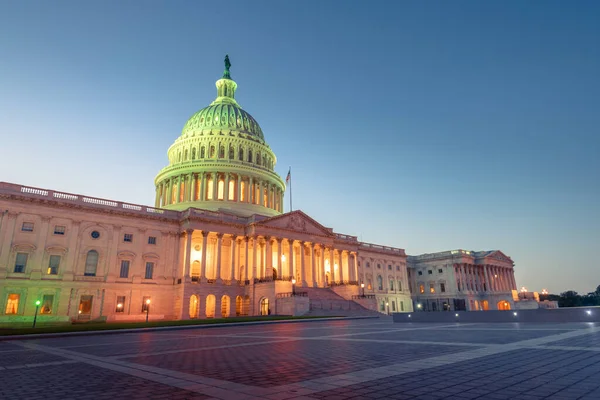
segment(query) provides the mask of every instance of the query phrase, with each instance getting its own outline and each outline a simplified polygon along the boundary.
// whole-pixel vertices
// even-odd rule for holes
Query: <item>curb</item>
[[[0,336],[0,341],[39,339],[78,336],[99,335],[129,333],[138,333],[158,331],[193,329],[205,329],[225,327],[238,326],[264,325],[271,324],[294,323],[347,320],[370,319],[379,319],[379,316],[357,316],[353,317],[334,317],[307,319],[294,319],[286,320],[239,322],[211,324],[186,325],[142,328],[134,328],[107,330],[63,332],[52,333],[34,334],[12,335]]]

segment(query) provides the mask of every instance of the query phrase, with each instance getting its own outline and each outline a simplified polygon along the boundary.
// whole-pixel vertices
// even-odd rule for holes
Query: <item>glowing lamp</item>
[[[35,303],[36,306],[39,306],[41,303],[40,299],[39,301],[38,299]]]

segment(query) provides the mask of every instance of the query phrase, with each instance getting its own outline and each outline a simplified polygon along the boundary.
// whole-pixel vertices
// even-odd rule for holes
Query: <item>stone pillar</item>
[[[321,283],[321,287],[326,287],[326,283],[325,262],[325,247],[322,243],[320,246],[320,271]]]
[[[281,261],[282,255],[282,241],[281,237],[276,239],[277,243],[277,259],[276,263],[277,267],[277,271],[279,278],[283,277],[282,264],[282,259]]]
[[[249,244],[250,238],[247,236],[244,237],[245,247],[245,260],[244,277],[241,279],[245,281],[249,279],[249,264],[250,266],[249,259]]]
[[[185,231],[186,233],[185,259],[184,280],[187,282],[191,282],[191,277],[190,273],[191,265],[191,255],[192,239],[193,229],[189,229]]]
[[[182,176],[180,174],[177,178],[176,194],[175,199],[175,203],[180,203],[180,199],[181,187]]]
[[[357,254],[358,253],[354,252],[349,253],[352,255],[352,261],[353,281],[358,282],[359,280],[358,267]]]
[[[160,184],[158,185],[156,185],[155,198],[155,206],[153,207],[158,208],[160,205]]]
[[[223,234],[218,232],[217,237],[217,258],[215,272],[215,276],[217,283],[221,283],[222,281],[221,277],[222,275],[221,261],[222,247],[222,242]]]
[[[485,292],[489,292],[490,290],[489,278],[488,276],[487,269],[485,265],[483,265],[482,268],[484,273],[485,291]]]
[[[467,293],[468,292],[468,288],[466,275],[465,270],[465,264],[461,263],[460,265],[459,263],[459,269],[461,270],[461,274],[463,286],[463,293]]]
[[[212,173],[213,177],[213,198],[212,200],[214,201],[218,200],[218,185],[219,177],[217,172],[213,172],[215,173]]]
[[[289,269],[290,275],[294,280],[296,277],[295,271],[294,256],[295,255],[294,248],[294,241],[290,239],[288,239],[289,247]]]
[[[252,274],[252,278],[256,278],[258,276],[257,274],[258,252],[259,250],[258,237],[253,238],[253,257]]]
[[[344,259],[343,255],[344,251],[343,250],[339,250],[338,252],[339,262],[339,280],[342,285],[346,277],[346,275],[344,271]],[[387,281],[387,277],[385,280]]]
[[[253,186],[254,186],[254,181],[252,177],[249,177],[248,182],[248,203],[252,204],[254,203],[253,200],[255,193]]]
[[[201,179],[200,186],[200,190],[199,197],[198,195],[200,201],[205,201],[206,199],[206,173],[203,172],[202,174],[197,177]]]
[[[241,202],[241,196],[242,190],[241,192],[242,179],[241,175],[238,174],[237,177],[237,192],[235,198],[234,196],[235,201],[240,202]]]
[[[266,244],[266,267],[265,276],[268,277],[272,278],[273,276],[273,267],[272,262],[273,258],[272,249],[271,237],[267,236],[266,238],[265,236]]]
[[[196,199],[196,179],[197,179],[196,175],[192,173],[191,175],[190,184],[190,201],[195,201]]]
[[[304,241],[301,241],[300,244],[301,265],[301,271],[300,269],[301,274],[301,278],[302,286],[304,287],[308,286],[306,279],[306,273],[305,254],[305,250],[306,250]]]
[[[230,174],[228,173],[225,174],[224,187],[224,201],[229,201],[229,190]]]
[[[316,271],[315,262],[315,244],[310,242],[311,267],[311,280],[312,282],[310,286],[313,287],[317,287]]]
[[[518,290],[518,287],[517,287],[515,278],[514,273],[514,268],[511,268],[510,271],[512,284],[513,286],[513,290]]]
[[[235,280],[236,260],[235,254],[236,246],[236,239],[235,235],[231,235],[231,250],[230,248],[231,254],[230,258],[231,262],[231,267],[229,277],[230,283],[233,284]]]
[[[67,259],[63,276],[63,280],[68,280],[72,281],[74,272],[76,266],[76,262],[78,252],[77,246],[79,235],[80,221],[73,221],[71,225],[71,230],[68,245]],[[0,270],[4,265],[0,259]],[[4,251],[1,253],[4,254]]]
[[[202,234],[201,232],[203,238],[202,245],[201,267],[201,282],[205,282],[207,281],[206,272],[206,262],[208,249],[207,246],[208,231],[202,231]]]
[[[337,282],[337,274],[335,271],[335,250],[332,246],[330,249],[330,264],[331,280],[333,283]]]

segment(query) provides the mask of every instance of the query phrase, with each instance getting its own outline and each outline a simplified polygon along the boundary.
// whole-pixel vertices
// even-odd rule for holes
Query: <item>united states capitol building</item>
[[[512,260],[501,252],[456,250],[408,257],[403,249],[361,242],[355,236],[324,226],[300,210],[283,213],[286,183],[275,171],[277,159],[257,121],[236,102],[237,83],[230,76],[229,58],[222,78],[216,81],[217,97],[210,105],[193,114],[167,152],[169,164],[156,175],[154,204],[149,206],[0,182],[0,323],[32,320],[39,299],[39,321],[101,320],[113,321],[209,318],[255,315],[340,315],[426,311],[485,310],[512,309],[516,292]]]

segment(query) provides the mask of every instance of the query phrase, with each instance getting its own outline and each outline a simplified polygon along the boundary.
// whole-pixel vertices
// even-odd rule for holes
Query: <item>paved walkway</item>
[[[586,323],[555,324],[393,324],[388,318],[376,319],[229,327],[28,340],[0,342],[0,399],[236,399],[469,399],[600,399],[600,326]]]

